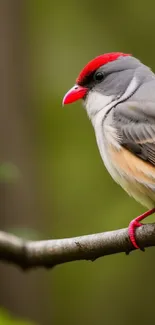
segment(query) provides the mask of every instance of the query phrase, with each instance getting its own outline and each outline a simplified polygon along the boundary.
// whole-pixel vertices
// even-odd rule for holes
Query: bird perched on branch
[[[63,104],[68,104],[76,101],[82,99],[86,110],[94,128],[98,147],[105,166],[115,181],[123,187],[126,192],[150,210],[139,216],[130,222],[129,227],[129,236],[132,243],[135,248],[139,248],[135,236],[135,229],[141,225],[140,221],[155,212],[155,75],[150,68],[141,63],[140,61],[129,54],[116,52],[101,55],[95,58],[86,65],[80,73],[76,80],[76,84],[67,92],[63,100]]]

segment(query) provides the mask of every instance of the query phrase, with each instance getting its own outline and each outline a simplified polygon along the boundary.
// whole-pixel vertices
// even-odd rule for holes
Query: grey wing
[[[113,110],[113,121],[118,133],[119,137],[120,144],[134,154],[144,160],[149,162],[155,166],[155,102],[151,102],[147,103],[145,102],[141,103],[135,102],[130,102],[126,103],[122,103],[116,106]]]

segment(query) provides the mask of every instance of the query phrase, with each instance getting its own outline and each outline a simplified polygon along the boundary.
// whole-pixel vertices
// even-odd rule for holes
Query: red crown
[[[81,83],[86,76],[90,73],[96,70],[101,66],[117,59],[121,56],[129,56],[132,54],[126,54],[119,52],[114,52],[110,53],[106,53],[102,55],[98,56],[89,62],[88,63],[83,69],[80,73],[77,79],[76,80],[77,83]]]

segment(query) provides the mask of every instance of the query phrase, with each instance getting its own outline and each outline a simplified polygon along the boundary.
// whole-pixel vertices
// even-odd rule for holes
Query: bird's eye
[[[95,72],[94,79],[95,81],[100,82],[103,80],[104,76],[102,72],[97,72],[96,74]]]

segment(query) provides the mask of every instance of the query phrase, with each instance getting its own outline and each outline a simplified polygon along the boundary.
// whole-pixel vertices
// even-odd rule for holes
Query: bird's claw
[[[141,249],[137,244],[135,236],[135,232],[136,228],[140,227],[141,225],[142,227],[142,223],[141,223],[137,220],[136,219],[138,218],[134,219],[130,222],[128,229],[128,231],[129,237],[131,242],[134,247],[134,248],[139,249]]]

